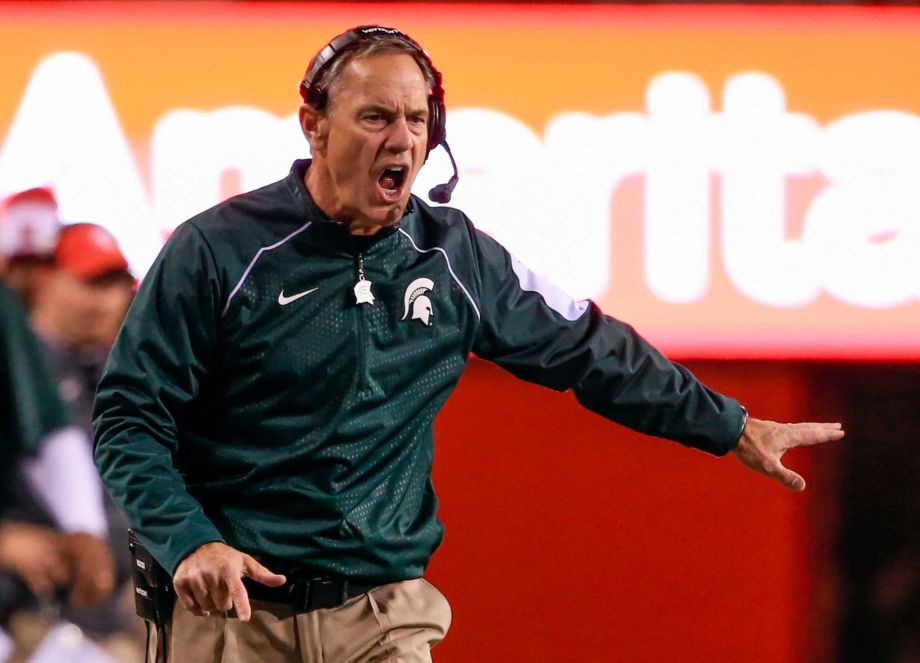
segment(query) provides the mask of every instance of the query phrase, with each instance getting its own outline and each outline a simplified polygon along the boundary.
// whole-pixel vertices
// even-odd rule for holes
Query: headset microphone
[[[457,166],[448,144],[445,139],[439,144],[443,146],[449,157],[453,168],[453,173],[448,182],[437,185],[431,189],[428,194],[429,199],[433,202],[441,204],[445,204],[450,202],[453,191],[459,180],[459,175]]]

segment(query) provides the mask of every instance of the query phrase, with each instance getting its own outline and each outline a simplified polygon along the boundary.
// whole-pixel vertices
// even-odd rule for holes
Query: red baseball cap
[[[120,272],[130,276],[129,266],[114,237],[102,227],[91,223],[79,223],[65,226],[60,231],[54,254],[54,262],[56,266],[84,280],[90,280],[114,272]]]

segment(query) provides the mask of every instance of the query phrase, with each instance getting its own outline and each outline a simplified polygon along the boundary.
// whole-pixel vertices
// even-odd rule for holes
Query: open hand
[[[206,617],[213,611],[226,612],[234,608],[239,619],[244,622],[250,619],[251,611],[247,592],[241,580],[245,576],[269,587],[279,587],[287,581],[283,575],[274,574],[252,557],[220,542],[212,542],[200,546],[180,563],[174,575],[173,582],[177,596],[184,607],[193,614]]]
[[[782,456],[790,449],[801,446],[811,446],[843,438],[845,434],[840,423],[802,423],[786,424],[749,418],[745,426],[738,444],[733,452],[741,462],[749,468],[776,480],[795,492],[799,492],[805,489],[805,481],[801,476],[781,464]]]

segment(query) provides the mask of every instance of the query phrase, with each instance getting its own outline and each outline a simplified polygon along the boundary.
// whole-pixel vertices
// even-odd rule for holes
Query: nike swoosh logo
[[[283,288],[279,294],[278,299],[278,303],[283,306],[295,301],[319,289],[318,287],[293,295],[289,296],[285,296]]]

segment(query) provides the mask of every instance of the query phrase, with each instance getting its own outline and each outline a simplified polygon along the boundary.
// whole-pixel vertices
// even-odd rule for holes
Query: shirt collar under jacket
[[[305,174],[311,163],[312,159],[300,159],[294,161],[287,179],[288,188],[295,200],[298,207],[306,211],[307,219],[313,222],[311,235],[318,236],[331,243],[352,252],[366,251],[373,245],[395,233],[400,226],[406,224],[416,214],[416,205],[411,195],[401,221],[394,225],[386,227],[374,235],[364,236],[351,235],[348,231],[345,223],[331,218],[322,211],[312,198],[305,184]]]

